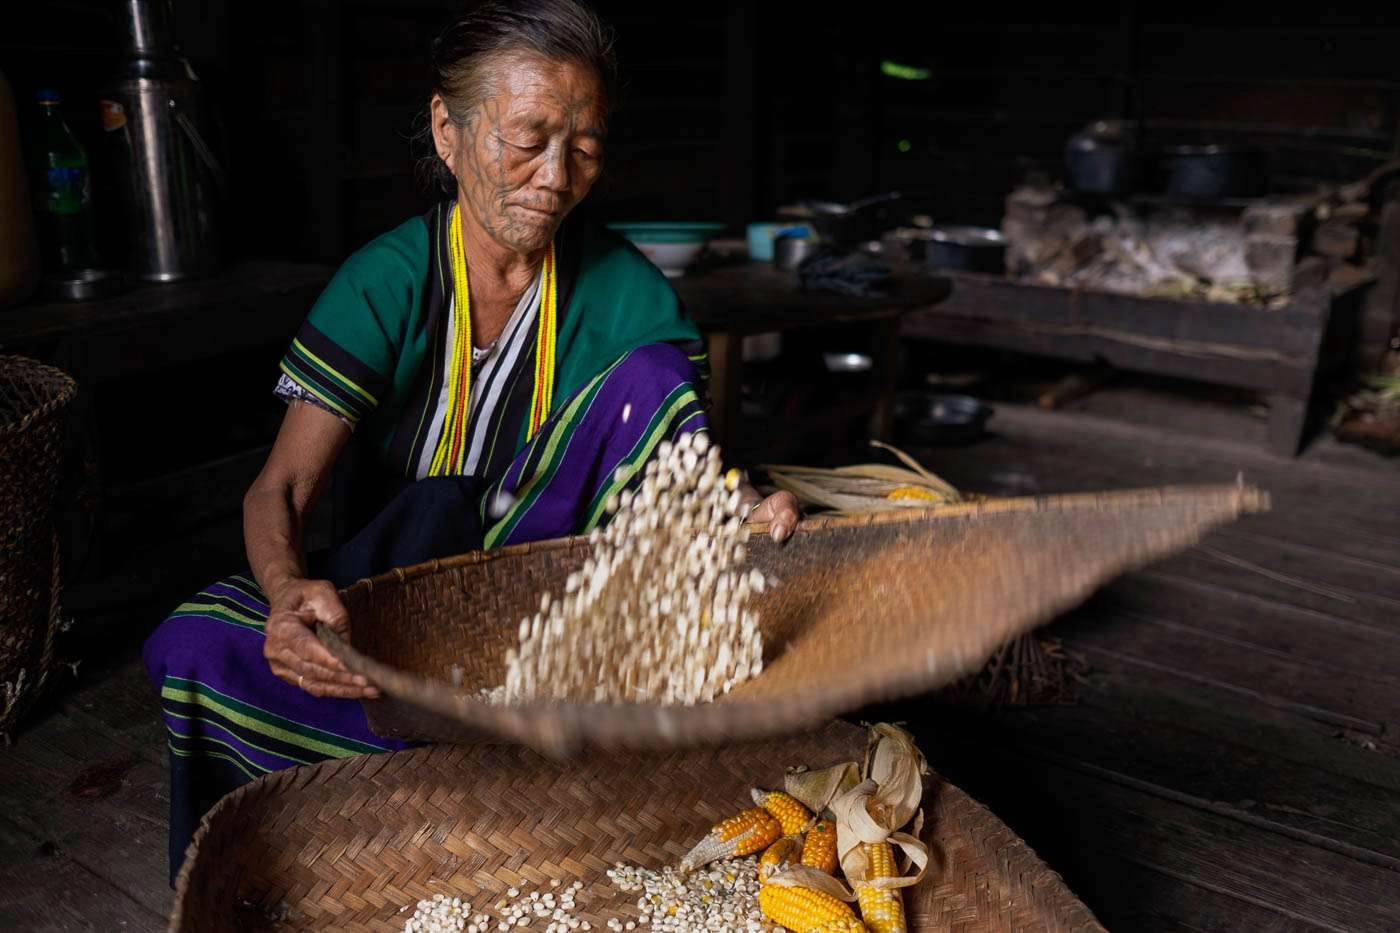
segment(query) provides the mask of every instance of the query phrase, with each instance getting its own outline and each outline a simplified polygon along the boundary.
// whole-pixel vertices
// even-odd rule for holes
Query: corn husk
[[[817,817],[827,813],[831,802],[860,783],[860,766],[855,762],[845,762],[838,765],[816,771],[809,771],[804,768],[791,770],[786,774],[784,783],[786,792],[801,802]]]
[[[871,744],[867,751],[863,781],[833,801],[831,807],[837,822],[837,844],[838,858],[847,881],[853,886],[863,884],[889,889],[912,886],[922,878],[929,859],[928,847],[919,837],[923,824],[922,802],[924,777],[928,772],[927,762],[907,732],[891,724],[878,724],[871,729]],[[888,878],[869,879],[869,867],[862,843],[889,842],[903,857],[905,875]]]
[[[930,859],[927,845],[920,838],[923,826],[922,799],[928,764],[909,734],[895,725],[881,723],[872,727],[864,763],[846,762],[818,771],[793,770],[785,777],[785,790],[817,814],[831,813],[837,824],[837,850],[844,881],[807,866],[791,866],[771,876],[766,883],[819,889],[848,902],[855,900],[853,886],[860,884],[889,889],[912,886],[922,878]],[[903,856],[904,872],[900,877],[869,879],[869,865],[861,844],[887,841]]]
[[[804,506],[832,509],[836,514],[851,514],[895,508],[928,508],[962,501],[962,497],[954,487],[926,469],[912,457],[897,448],[878,441],[871,441],[872,446],[888,450],[906,466],[870,463],[831,468],[823,468],[792,465],[767,465],[763,467],[776,487],[793,493]]]

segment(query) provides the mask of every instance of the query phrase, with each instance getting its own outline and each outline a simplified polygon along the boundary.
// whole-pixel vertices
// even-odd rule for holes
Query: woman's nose
[[[542,163],[536,173],[535,180],[537,186],[556,191],[564,191],[568,189],[569,183],[569,177],[567,153],[563,146],[552,146],[547,149]]]

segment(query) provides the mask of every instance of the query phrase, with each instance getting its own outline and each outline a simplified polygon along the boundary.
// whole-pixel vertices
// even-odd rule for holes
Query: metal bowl
[[[1005,253],[1008,240],[999,230],[981,227],[957,225],[933,227],[927,234],[926,263],[934,268],[994,273],[1004,272]]]
[[[993,413],[993,409],[973,396],[913,391],[901,393],[896,398],[895,417],[902,434],[915,441],[932,444],[965,443],[984,436],[986,423]]]
[[[872,357],[866,354],[851,352],[829,352],[822,355],[827,372],[836,373],[861,373],[869,371],[872,367],[873,363]]]

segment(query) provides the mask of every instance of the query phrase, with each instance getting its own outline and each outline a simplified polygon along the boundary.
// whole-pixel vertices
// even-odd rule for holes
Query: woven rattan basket
[[[551,879],[584,881],[574,915],[602,931],[607,917],[636,917],[635,897],[614,890],[603,873],[619,860],[655,868],[674,863],[714,822],[747,803],[749,788],[781,786],[785,767],[801,764],[819,767],[862,756],[866,730],[832,723],[820,732],[710,750],[618,755],[595,753],[561,765],[515,745],[442,746],[328,762],[267,775],[225,797],[205,819],[180,875],[169,929],[175,933],[272,930],[400,931],[406,915],[399,909],[440,892],[488,906],[510,887],[546,889]],[[1024,843],[993,815],[952,785],[935,777],[925,793],[925,836],[933,854],[926,878],[904,894],[912,930],[1099,930],[1094,917]]]
[[[788,543],[778,546],[761,534],[751,541],[750,560],[776,583],[757,599],[765,643],[765,671],[715,703],[684,707],[638,704],[539,703],[497,707],[477,699],[477,690],[501,683],[504,651],[514,643],[518,621],[534,610],[544,589],[559,593],[567,574],[581,566],[588,546],[580,540],[555,541],[464,555],[361,581],[343,592],[352,624],[351,647],[325,629],[320,636],[347,665],[381,687],[386,696],[366,703],[371,729],[384,736],[462,742],[496,734],[560,756],[589,743],[614,748],[657,748],[767,736],[814,728],[828,719],[866,705],[945,686],[981,666],[1002,643],[1080,602],[1111,577],[1196,542],[1209,528],[1268,506],[1265,494],[1244,485],[1151,490],[991,501],[928,512],[912,510],[803,522]]]
[[[49,677],[59,623],[59,569],[57,539],[52,516],[53,501],[60,477],[63,413],[77,390],[72,379],[60,371],[23,357],[0,355],[0,736],[7,736],[39,694]]]

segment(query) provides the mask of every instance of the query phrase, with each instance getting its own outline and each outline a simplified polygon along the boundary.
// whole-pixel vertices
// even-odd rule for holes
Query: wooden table
[[[1226,303],[1141,297],[1017,282],[1000,276],[952,272],[952,294],[948,301],[904,318],[903,334],[947,343],[988,347],[1083,362],[1105,362],[1117,368],[1254,390],[1270,404],[1268,439],[1271,450],[1287,457],[1297,453],[1304,431],[1312,392],[1318,373],[1339,360],[1349,343],[1346,330],[1354,320],[1359,292],[1334,299],[1325,287],[1298,292],[1288,307],[1273,309]]]
[[[766,263],[745,263],[719,267],[673,280],[673,285],[705,336],[711,370],[712,430],[721,445],[732,439],[738,418],[742,361],[741,350],[744,336],[847,324],[868,324],[873,336],[875,387],[869,414],[870,436],[887,440],[892,424],[901,316],[918,309],[931,307],[946,298],[951,289],[948,279],[911,271],[898,272],[888,295],[863,298],[801,289],[795,276]]]
[[[270,260],[237,263],[213,276],[190,282],[140,285],[113,298],[84,302],[42,301],[0,311],[0,351],[29,353],[65,368],[86,387],[120,376],[150,371],[165,365],[191,362],[271,342],[290,341],[333,270],[327,266]]]

